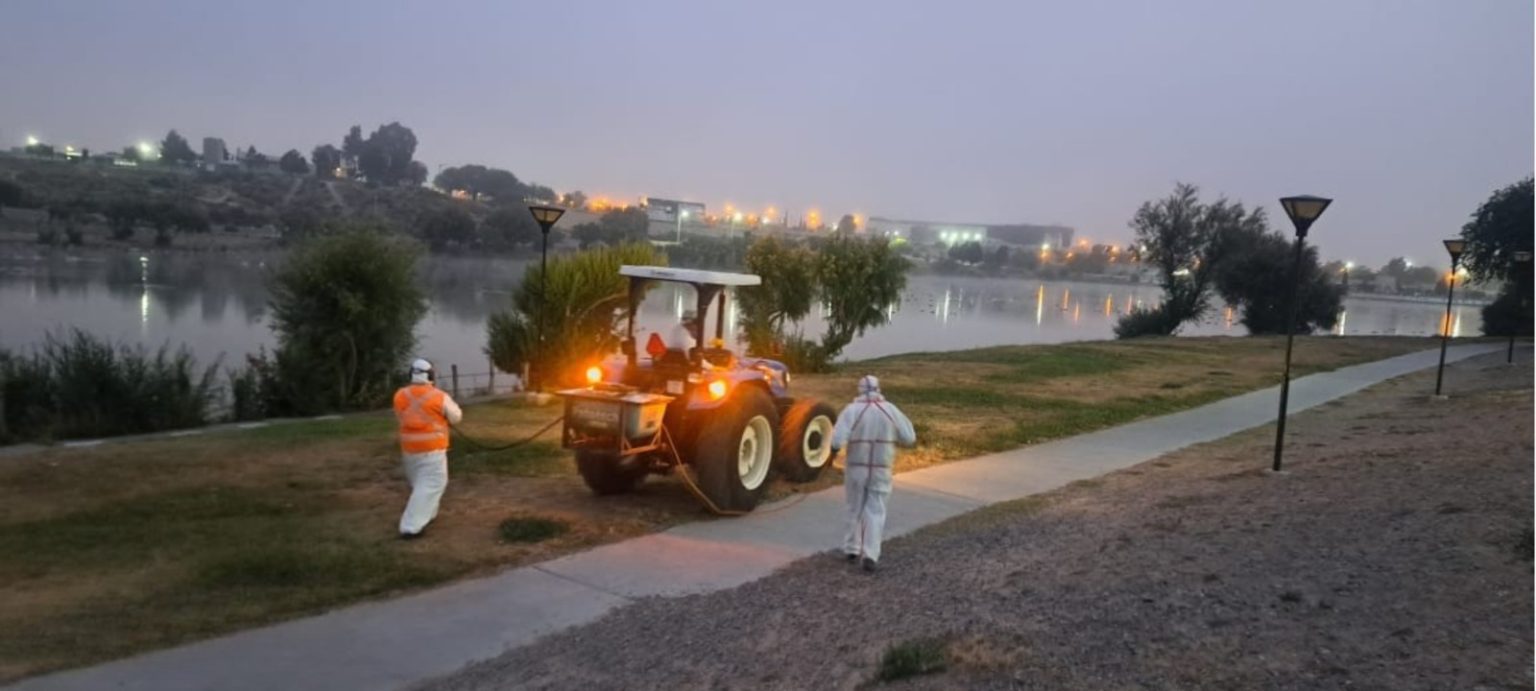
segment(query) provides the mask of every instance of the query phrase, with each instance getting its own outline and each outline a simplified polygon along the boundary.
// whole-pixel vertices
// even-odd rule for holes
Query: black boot
[[[872,573],[877,570],[877,564],[875,560],[865,557],[862,562],[862,567],[864,571]]]

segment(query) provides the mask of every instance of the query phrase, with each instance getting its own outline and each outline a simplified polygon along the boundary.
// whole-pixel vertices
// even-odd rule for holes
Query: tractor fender
[[[768,382],[768,378],[759,372],[745,371],[735,371],[721,378],[728,382],[730,389],[725,397],[714,399],[710,397],[706,386],[696,386],[688,399],[686,409],[690,412],[713,410],[719,408],[735,396],[738,388],[743,387],[755,387],[765,392],[772,398],[774,393]]]

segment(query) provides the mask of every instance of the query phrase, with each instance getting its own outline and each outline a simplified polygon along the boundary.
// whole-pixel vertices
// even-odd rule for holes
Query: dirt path
[[[305,183],[307,178],[302,176],[295,178],[279,204],[279,208],[287,208],[294,197]]]
[[[1261,428],[1046,495],[981,511],[889,544],[881,573],[867,577],[829,555],[797,563],[777,575],[730,591],[696,597],[642,602],[430,685],[440,689],[575,688],[856,688],[874,679],[887,647],[926,638],[941,640],[949,670],[897,683],[912,688],[1531,688],[1532,635],[1532,373],[1529,356],[1514,370],[1493,355],[1453,366],[1446,375],[1451,401],[1429,400],[1433,371],[1400,379],[1292,418],[1285,476],[1266,474],[1273,428]]]
[[[325,181],[324,185],[339,209],[341,210],[343,216],[351,216],[351,210],[338,190],[334,181]]]

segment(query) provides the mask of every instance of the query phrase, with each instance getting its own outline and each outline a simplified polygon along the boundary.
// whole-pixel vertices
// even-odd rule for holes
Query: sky
[[[1276,199],[1289,194],[1316,194],[1336,199],[1309,235],[1329,258],[1379,265],[1392,256],[1448,264],[1441,245],[1492,191],[1533,172],[1533,3],[1516,0],[1292,0],[1262,3],[1225,0],[978,2],[496,2],[210,2],[6,0],[0,7],[0,145],[15,146],[29,134],[58,145],[114,149],[176,129],[197,144],[205,135],[272,153],[339,142],[349,126],[400,122],[412,128],[429,169],[471,162],[509,169],[527,181],[624,200],[654,195],[800,214],[813,207],[831,220],[845,212],[933,221],[1067,224],[1094,241],[1129,241],[1128,220],[1142,202],[1168,194],[1179,181],[1269,210],[1273,226],[1291,232]]]

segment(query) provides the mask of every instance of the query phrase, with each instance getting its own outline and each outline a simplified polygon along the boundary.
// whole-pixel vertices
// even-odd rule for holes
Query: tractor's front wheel
[[[785,475],[791,481],[801,483],[815,481],[831,457],[831,443],[837,412],[828,404],[812,400],[795,402],[784,414],[781,427],[779,463]]]
[[[758,504],[768,485],[768,478],[777,446],[778,415],[767,393],[755,387],[745,386],[733,393],[731,399],[711,414],[700,433],[691,462],[698,477],[700,489],[719,510],[750,511]]]
[[[578,471],[589,488],[597,495],[609,495],[627,493],[633,491],[645,477],[649,470],[646,460],[638,456],[621,457],[616,454],[602,452],[577,450],[575,459]]]

